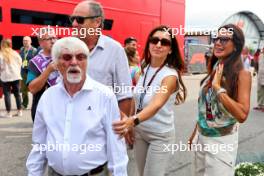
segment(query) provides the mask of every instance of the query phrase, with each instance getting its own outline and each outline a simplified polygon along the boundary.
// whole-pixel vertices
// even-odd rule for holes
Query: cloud
[[[250,11],[256,14],[263,22],[264,20],[264,15],[263,8],[260,7],[260,1],[258,0],[220,0],[222,1],[216,0],[186,0],[186,19],[185,26],[196,27],[218,28],[227,18],[236,13],[240,11]]]

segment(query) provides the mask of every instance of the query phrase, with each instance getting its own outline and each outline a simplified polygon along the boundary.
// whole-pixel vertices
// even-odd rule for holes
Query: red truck
[[[105,27],[103,33],[110,36],[118,41],[122,44],[126,37],[132,36],[138,39],[140,53],[143,49],[147,35],[152,28],[160,24],[165,24],[175,28],[179,28],[184,26],[185,16],[185,0],[98,0],[102,5],[105,11],[106,20],[105,23]],[[72,12],[76,4],[82,0],[0,0],[0,38],[12,38],[13,48],[17,50],[22,46],[22,37],[26,35],[31,35],[33,32],[32,28],[39,28],[47,25],[65,27],[70,27],[70,23],[68,17]],[[182,53],[183,54],[184,35],[177,35]],[[37,40],[33,36],[33,45],[37,47]]]

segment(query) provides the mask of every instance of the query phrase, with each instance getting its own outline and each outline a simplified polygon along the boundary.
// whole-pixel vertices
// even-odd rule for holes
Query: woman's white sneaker
[[[5,117],[9,118],[13,117],[13,116],[11,112],[7,112],[5,115]]]

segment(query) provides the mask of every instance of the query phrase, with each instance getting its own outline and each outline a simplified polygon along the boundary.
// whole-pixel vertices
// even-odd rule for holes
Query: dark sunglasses
[[[87,19],[93,19],[101,16],[89,16],[85,17],[81,16],[70,16],[69,19],[71,23],[73,23],[75,19],[78,24],[83,24],[86,18]]]
[[[171,41],[167,39],[164,38],[160,39],[157,37],[150,37],[149,41],[151,44],[155,44],[155,45],[159,43],[160,42],[162,46],[171,46]]]
[[[72,57],[75,57],[77,61],[82,61],[86,59],[87,59],[87,55],[86,55],[82,53],[75,55],[69,54],[65,54],[61,55],[61,59],[63,59],[65,61],[70,61],[74,58]]]
[[[219,40],[221,44],[222,45],[226,45],[226,43],[230,40],[232,40],[232,38],[228,37],[215,37],[217,38],[213,38],[212,40],[214,44]]]

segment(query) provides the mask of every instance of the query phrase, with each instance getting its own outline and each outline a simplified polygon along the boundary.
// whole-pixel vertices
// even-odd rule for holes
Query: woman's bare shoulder
[[[246,82],[251,82],[251,72],[247,70],[243,69],[239,72],[239,81]]]

